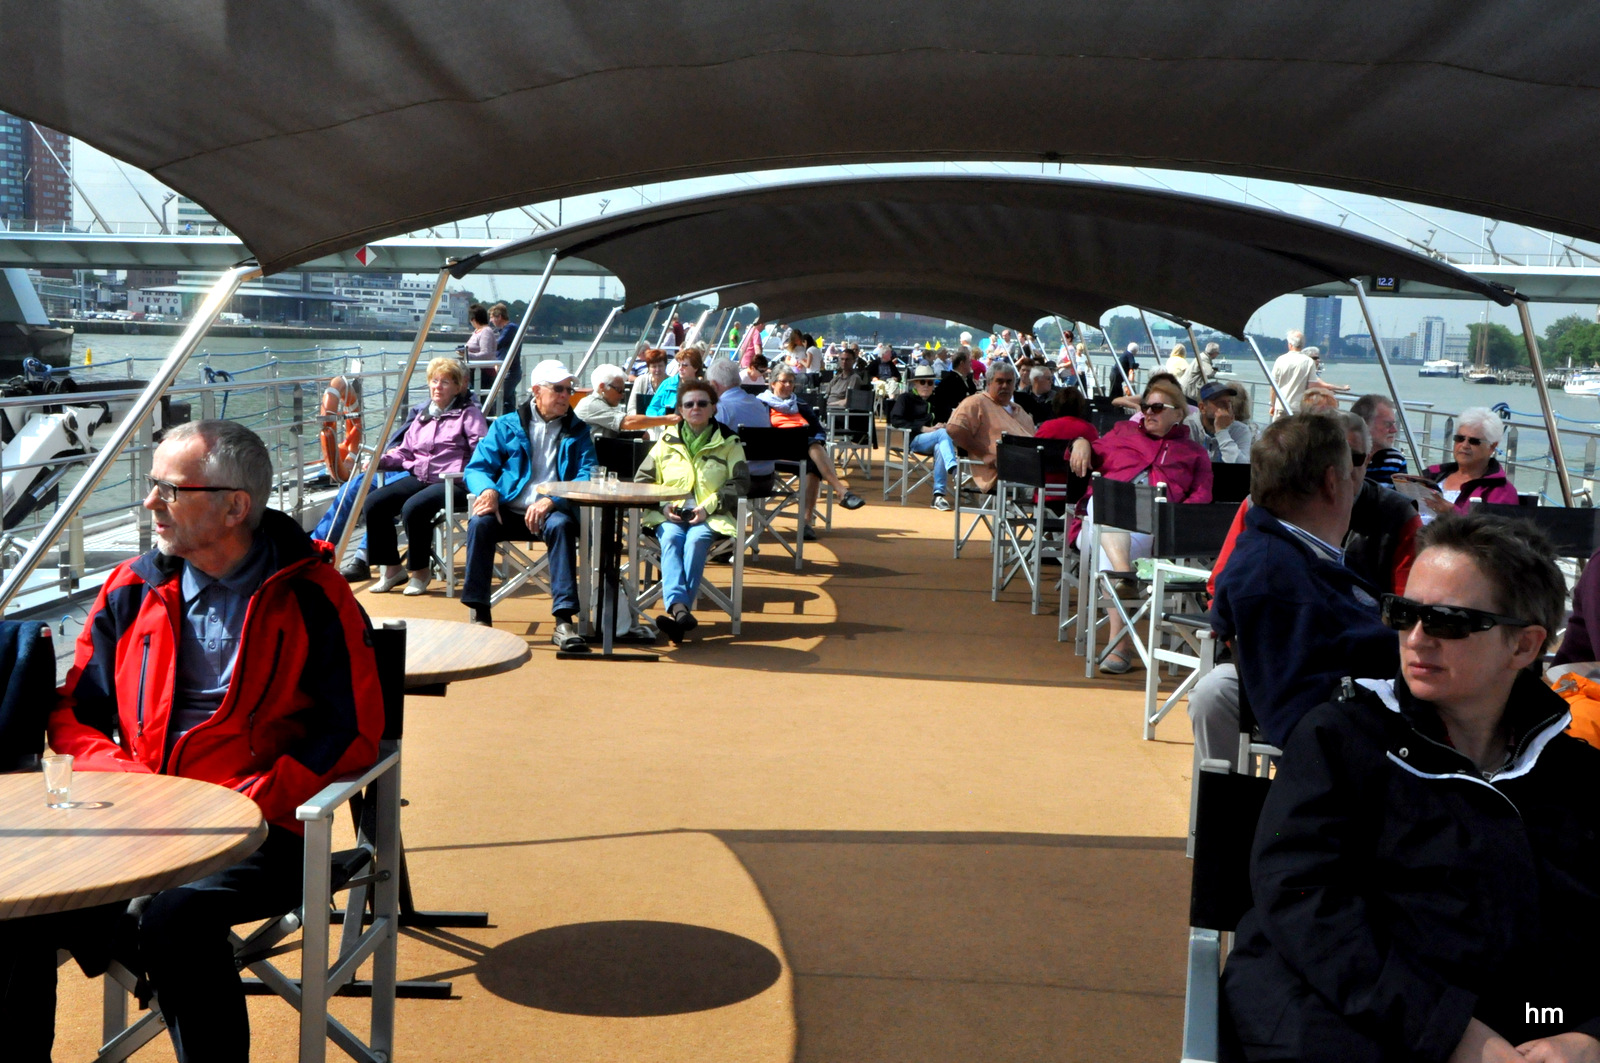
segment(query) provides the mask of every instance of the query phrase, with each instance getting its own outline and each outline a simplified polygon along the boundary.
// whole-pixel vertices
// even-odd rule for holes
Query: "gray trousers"
[[[1189,696],[1187,710],[1192,722],[1197,758],[1201,760],[1211,758],[1224,760],[1232,764],[1237,760],[1240,734],[1239,683],[1236,667],[1232,662],[1217,665],[1195,685]]]

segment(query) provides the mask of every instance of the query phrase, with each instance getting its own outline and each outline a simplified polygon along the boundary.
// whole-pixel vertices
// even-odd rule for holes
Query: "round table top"
[[[42,772],[0,775],[0,919],[56,912],[127,900],[197,880],[236,863],[255,850],[267,836],[267,827],[255,802],[227,788],[188,778],[137,773],[76,771],[73,776],[70,797],[75,802],[106,802],[106,808],[48,809]]]
[[[612,485],[598,485],[591,481],[558,481],[539,485],[542,493],[587,505],[607,505],[631,507],[647,507],[688,497],[688,492],[657,484],[625,481]]]
[[[406,651],[406,687],[429,686],[478,678],[514,670],[530,659],[532,653],[524,639],[507,631],[458,621],[418,618],[392,618],[404,620],[407,626]]]

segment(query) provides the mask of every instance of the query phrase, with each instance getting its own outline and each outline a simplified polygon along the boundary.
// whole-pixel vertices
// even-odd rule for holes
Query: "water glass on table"
[[[608,474],[607,467],[597,465],[592,472],[591,482],[597,490],[604,490]]]
[[[73,755],[53,754],[41,758],[47,794],[47,807],[55,809],[72,809],[80,806],[70,801],[73,767]]]

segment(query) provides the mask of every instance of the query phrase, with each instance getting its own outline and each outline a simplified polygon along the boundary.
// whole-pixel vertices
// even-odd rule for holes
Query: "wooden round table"
[[[613,485],[598,484],[592,481],[559,481],[539,485],[542,493],[582,505],[598,507],[601,511],[598,558],[602,657],[609,660],[619,657],[613,650],[614,616],[620,579],[620,569],[622,553],[619,514],[626,509],[647,508],[687,498],[687,492],[651,483],[620,482]],[[624,659],[641,660],[657,660],[655,654],[627,654]]]
[[[227,788],[187,778],[115,772],[74,772],[70,798],[76,802],[107,802],[108,808],[48,809],[42,772],[0,775],[0,919],[57,912],[126,900],[191,882],[236,863],[255,850],[267,836],[267,827],[255,802]]]
[[[509,632],[464,622],[421,618],[381,618],[374,618],[377,624],[389,619],[403,620],[406,625],[406,688],[409,693],[442,693],[447,683],[488,676],[514,670],[530,659],[531,653],[525,640]]]

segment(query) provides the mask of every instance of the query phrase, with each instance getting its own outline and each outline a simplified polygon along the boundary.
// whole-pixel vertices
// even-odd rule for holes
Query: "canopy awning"
[[[550,0],[462,0],[448,4],[331,0],[127,0],[11,0],[0,7],[0,107],[80,138],[191,196],[242,238],[268,272],[429,225],[541,200],[700,175],[819,164],[982,159],[1146,165],[1289,180],[1413,200],[1600,240],[1600,189],[1583,146],[1600,143],[1600,20],[1583,0],[1482,4],[1429,0],[1355,7],[1337,0],[1266,4],[1215,0],[1020,0],[998,5],[956,0],[624,0],[603,4]]]
[[[502,257],[549,249],[602,265],[623,280],[630,308],[677,296],[718,291],[721,302],[757,302],[766,313],[855,309],[911,309],[904,300],[919,293],[967,299],[972,311],[1025,328],[1048,313],[1092,321],[1119,304],[1152,307],[1241,335],[1252,313],[1272,298],[1328,281],[1386,277],[1431,284],[1510,304],[1508,292],[1445,264],[1339,228],[1208,198],[1098,183],[1039,178],[924,175],[807,182],[748,189],[660,204],[546,232],[465,259],[454,268],[458,277]],[[865,301],[875,291],[898,294],[899,306],[877,306]]]

